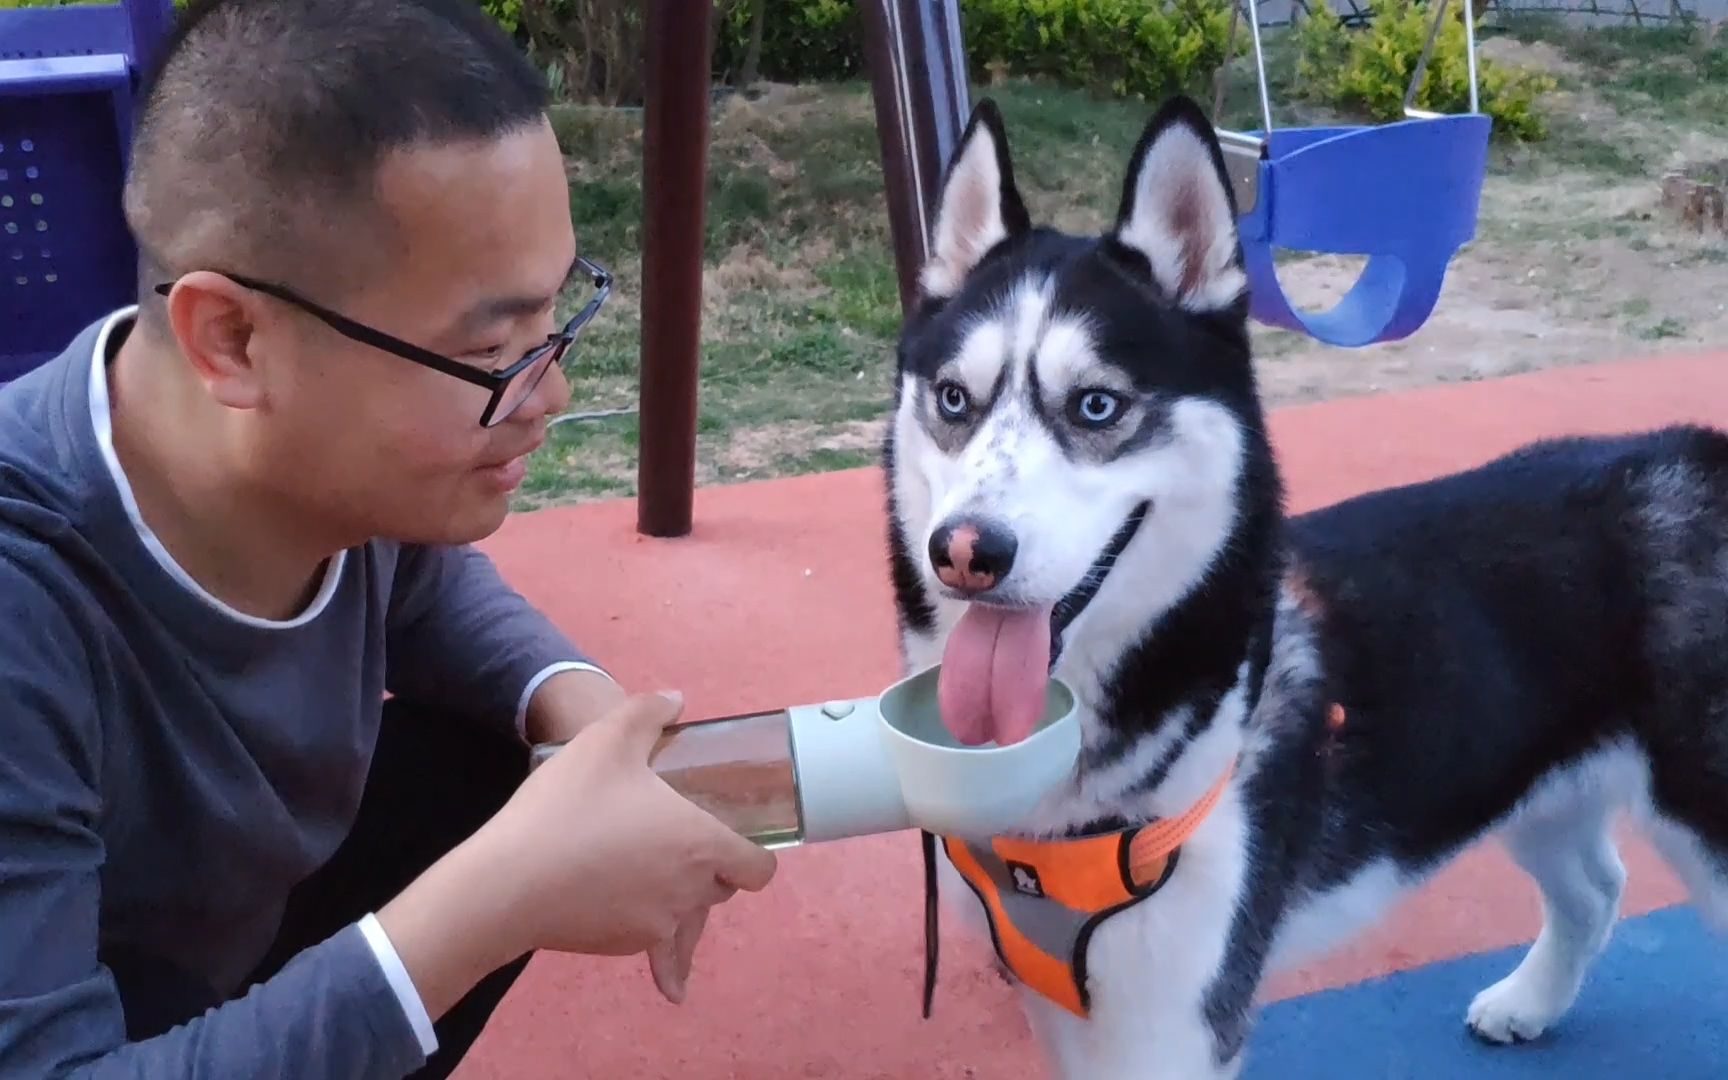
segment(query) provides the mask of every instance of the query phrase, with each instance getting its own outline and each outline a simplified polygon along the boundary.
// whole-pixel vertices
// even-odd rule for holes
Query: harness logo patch
[[[1036,869],[1023,863],[1009,861],[1007,865],[1016,891],[1027,896],[1042,898],[1045,894]]]

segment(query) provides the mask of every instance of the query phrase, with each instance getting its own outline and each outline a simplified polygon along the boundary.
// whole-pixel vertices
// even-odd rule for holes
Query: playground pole
[[[865,0],[863,5],[866,57],[873,93],[894,254],[903,310],[910,310],[916,296],[918,272],[924,262],[935,209],[945,168],[972,110],[957,0]]]
[[[643,179],[644,202],[642,272],[638,530],[655,537],[680,537],[691,531],[694,496],[711,63],[711,3],[676,0],[649,0],[647,7]]]

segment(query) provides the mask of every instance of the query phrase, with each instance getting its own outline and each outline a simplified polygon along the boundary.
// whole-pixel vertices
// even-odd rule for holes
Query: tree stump
[[[1712,231],[1728,236],[1728,159],[1719,162],[1697,164],[1664,175],[1661,185],[1661,204],[1667,210],[1678,215],[1681,220],[1701,232]]]

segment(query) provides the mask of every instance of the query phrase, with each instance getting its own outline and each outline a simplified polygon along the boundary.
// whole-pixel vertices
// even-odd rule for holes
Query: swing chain
[[[1267,139],[1274,129],[1259,16],[1260,0],[1233,0],[1225,53],[1216,73],[1213,119],[1235,195],[1238,215],[1250,212],[1258,202],[1259,164],[1267,154]],[[1259,136],[1220,127],[1223,115],[1228,68],[1233,57],[1237,25],[1246,9],[1248,14],[1263,127]],[[1409,119],[1437,119],[1442,114],[1414,107],[1449,1],[1437,0],[1436,12],[1404,98],[1403,113]],[[1470,114],[1481,111],[1472,0],[1463,0],[1467,59],[1470,87]]]
[[[1415,119],[1434,119],[1444,114],[1415,108],[1414,103],[1425,75],[1427,65],[1441,26],[1449,0],[1438,0],[1437,9],[1404,99],[1403,110],[1407,117]],[[1466,52],[1469,77],[1470,114],[1480,112],[1479,99],[1477,61],[1473,17],[1474,0],[1462,0],[1466,40]]]
[[[1259,0],[1233,0],[1225,54],[1216,72],[1213,124],[1220,142],[1235,198],[1239,215],[1249,213],[1258,202],[1259,165],[1266,152],[1266,138],[1273,126],[1258,15]],[[1264,129],[1259,137],[1221,127],[1229,63],[1233,58],[1236,29],[1245,4],[1251,8],[1250,22]]]
[[[1262,0],[1233,0],[1225,53],[1216,75],[1213,120],[1215,126],[1222,121],[1228,65],[1234,56],[1236,29],[1245,6],[1252,12],[1249,19],[1264,133],[1269,134],[1273,129],[1265,60],[1258,13]],[[1444,114],[1414,108],[1414,104],[1426,73],[1427,66],[1450,0],[1439,0],[1403,102],[1403,111],[1407,117],[1415,119],[1434,119]],[[1480,112],[1478,67],[1474,24],[1474,0],[1463,0],[1471,114]]]

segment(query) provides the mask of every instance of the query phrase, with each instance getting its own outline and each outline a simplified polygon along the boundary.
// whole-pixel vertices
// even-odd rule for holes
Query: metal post
[[[874,100],[894,252],[903,309],[910,309],[916,297],[918,274],[923,265],[945,168],[968,120],[971,105],[957,0],[865,0],[863,7],[866,54]]]
[[[712,5],[704,0],[649,0],[647,7],[643,179],[644,201],[641,312],[640,432],[638,529],[649,536],[685,536],[692,526],[694,492],[710,88]]]

